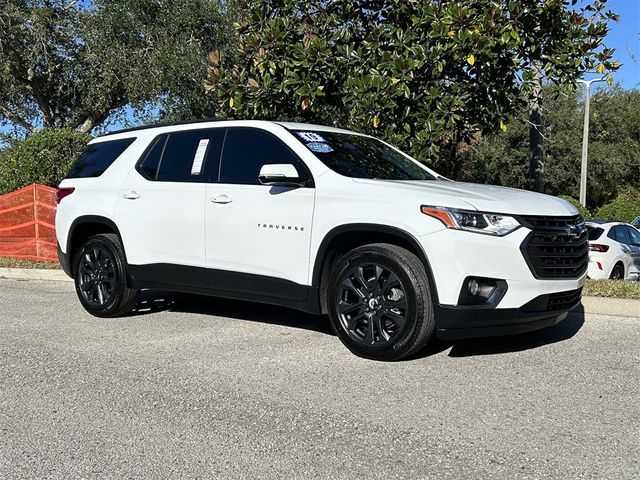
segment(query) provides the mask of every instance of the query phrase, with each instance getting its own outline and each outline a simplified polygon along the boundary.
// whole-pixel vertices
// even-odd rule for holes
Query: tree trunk
[[[543,134],[542,99],[542,78],[539,64],[534,64],[535,71],[534,86],[529,106],[530,138],[530,150],[531,152],[529,174],[529,188],[533,191],[544,193],[544,156],[543,143],[544,139]]]

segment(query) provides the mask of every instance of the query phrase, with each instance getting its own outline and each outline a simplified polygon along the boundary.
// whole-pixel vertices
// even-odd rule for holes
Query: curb
[[[73,280],[69,277],[61,270],[51,269],[53,270],[41,269],[30,269],[16,268],[0,267],[0,278],[19,280],[33,280],[56,281],[72,282]]]
[[[640,299],[624,299],[608,297],[582,296],[582,306],[585,313],[614,316],[635,317],[640,317]],[[0,278],[8,279],[21,280],[55,281],[74,282],[61,270],[27,269],[0,267]]]
[[[631,317],[640,317],[640,299],[627,299],[608,297],[582,296],[582,304],[585,313],[604,315]]]

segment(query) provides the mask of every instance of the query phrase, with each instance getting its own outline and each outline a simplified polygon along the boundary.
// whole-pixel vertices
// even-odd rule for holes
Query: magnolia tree
[[[618,67],[612,60],[613,51],[603,47],[602,42],[615,15],[606,9],[606,1],[595,1],[587,5],[559,0],[378,0],[344,1],[312,0],[238,0],[235,4],[237,18],[234,50],[228,53],[218,50],[211,52],[207,89],[214,97],[223,116],[234,118],[259,118],[308,121],[340,125],[379,135],[425,161],[439,157],[441,146],[455,145],[475,132],[507,129],[506,116],[528,102],[536,104],[541,78],[554,83],[571,85],[588,70],[606,74]]]

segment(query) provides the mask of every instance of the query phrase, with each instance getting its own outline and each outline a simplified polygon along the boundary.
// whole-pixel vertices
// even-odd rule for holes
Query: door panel
[[[240,289],[253,293],[299,299],[306,293],[306,289],[299,289],[300,285],[307,285],[309,273],[311,229],[315,198],[315,189],[308,187],[285,187],[261,185],[257,177],[262,164],[293,164],[300,176],[309,180],[311,186],[312,179],[306,167],[299,157],[274,135],[263,130],[246,128],[229,128],[226,135],[220,168],[219,183],[211,183],[207,188],[206,199],[206,248],[207,268],[230,272],[241,272],[252,275],[251,280],[245,277],[239,282],[223,282],[224,275],[212,275],[212,282],[219,278],[222,285],[212,285],[213,288]]]
[[[315,190],[310,188],[289,188],[252,185],[212,184],[207,189],[206,226],[207,246],[207,268],[249,273],[269,277],[274,277],[305,285],[308,279],[311,226],[315,195]],[[218,203],[212,200],[226,196],[226,203]]]
[[[123,239],[128,262],[135,265],[156,264],[167,264],[205,267],[205,208],[207,184],[211,169],[217,170],[225,131],[218,129],[194,129],[162,135],[153,141],[140,163],[129,175],[123,185],[116,208],[115,217]]]
[[[129,176],[117,203],[115,216],[123,241],[128,262],[137,265],[143,264],[162,263],[203,266],[205,262],[204,227],[204,208],[206,189],[206,184],[194,183],[154,182],[144,179],[137,171],[133,171]],[[123,196],[133,192],[139,196],[135,199],[128,199]]]
[[[631,240],[632,245],[629,246],[630,250],[631,250],[632,260],[630,268],[630,272],[636,276],[640,273],[640,233],[637,229],[627,226],[628,233]]]

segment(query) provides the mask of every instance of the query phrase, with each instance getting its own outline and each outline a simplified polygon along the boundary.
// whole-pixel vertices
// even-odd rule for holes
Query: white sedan
[[[586,225],[589,232],[589,254],[588,277],[594,279],[640,280],[640,231],[628,224],[617,222],[600,223],[588,222]]]

